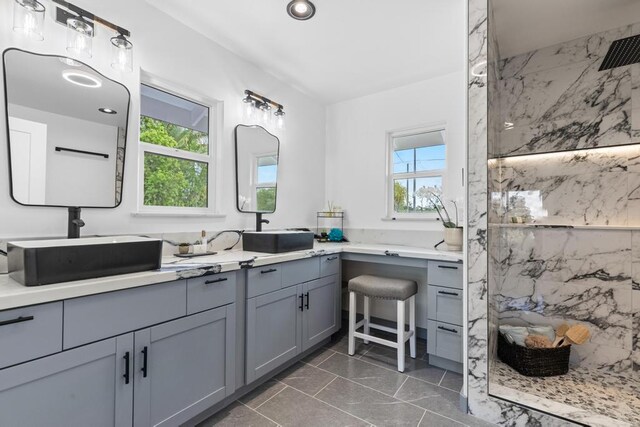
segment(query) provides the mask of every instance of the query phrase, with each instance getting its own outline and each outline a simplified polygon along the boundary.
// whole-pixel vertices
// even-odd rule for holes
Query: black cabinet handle
[[[3,326],[18,323],[29,321],[34,319],[34,316],[27,316],[23,317],[21,316],[17,318],[9,320],[3,321],[0,322],[0,326]]]
[[[148,356],[148,348],[149,347],[145,346],[142,351],[143,359],[143,365],[141,369],[141,370],[143,374],[143,378],[146,378],[147,376],[148,370],[147,366]]]
[[[448,328],[442,326],[438,326],[438,329],[458,334],[458,331],[454,329]]]
[[[438,268],[445,269],[450,269],[457,270],[458,268],[459,267],[455,266],[439,265],[438,264]]]
[[[336,256],[332,256],[334,257],[330,257],[326,258],[326,261],[332,261],[338,259],[338,257]]]
[[[459,296],[459,294],[454,292],[442,291],[438,291],[438,294],[448,295],[455,296]]]
[[[307,299],[305,306],[305,307],[308,311],[309,308],[310,294],[308,291],[305,295]]]
[[[304,311],[304,296],[302,293],[300,296],[299,294],[300,301],[300,305],[299,307],[300,311]]]
[[[125,362],[125,372],[123,376],[125,380],[125,384],[129,384],[130,380],[130,352],[126,352],[123,358]]]
[[[265,274],[275,272],[278,270],[274,268],[271,269],[265,270],[261,270],[261,274]]]
[[[387,250],[385,250],[385,255],[388,256],[397,256],[395,257],[399,256],[399,254],[394,252],[391,252]]]
[[[224,277],[226,278],[220,278],[213,280],[209,280],[205,281],[205,283],[206,285],[218,283],[229,280],[227,279],[229,278]]]

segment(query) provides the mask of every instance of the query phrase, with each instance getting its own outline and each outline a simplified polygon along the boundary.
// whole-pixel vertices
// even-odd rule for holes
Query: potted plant
[[[429,189],[428,191],[430,204],[436,211],[445,228],[444,233],[444,240],[449,250],[456,251],[462,250],[463,240],[463,227],[459,225],[458,216],[458,207],[456,202],[452,200],[453,207],[455,212],[455,222],[451,217],[443,201],[438,193],[437,189]]]

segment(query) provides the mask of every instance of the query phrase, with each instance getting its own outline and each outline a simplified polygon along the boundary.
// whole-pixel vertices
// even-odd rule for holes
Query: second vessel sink
[[[162,254],[162,240],[131,236],[109,237],[51,240],[8,242],[8,268],[10,277],[23,285],[34,286],[152,270],[160,269]]]
[[[312,232],[298,231],[264,231],[260,232],[243,232],[243,250],[254,252],[279,253],[310,249],[312,249],[314,244],[314,235]]]

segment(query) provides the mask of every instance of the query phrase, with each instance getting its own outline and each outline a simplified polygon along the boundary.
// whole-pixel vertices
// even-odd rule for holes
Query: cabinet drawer
[[[320,278],[320,264],[318,256],[289,262],[282,264],[282,286],[283,288]]]
[[[64,348],[66,349],[156,324],[186,315],[186,280],[148,286],[96,295],[64,301]]]
[[[429,261],[428,266],[428,284],[462,289],[463,285],[463,264],[451,262]]]
[[[62,320],[63,306],[62,301],[48,304],[26,307],[0,312],[0,369],[9,366],[58,352],[62,350]]]
[[[320,257],[320,277],[324,277],[340,273],[340,256],[337,254],[331,254]]]
[[[276,265],[268,265],[247,270],[247,291],[246,298],[251,298],[260,295],[275,291],[280,289],[282,285],[282,267],[281,263]]]
[[[187,280],[187,314],[191,314],[222,306],[234,302],[236,294],[236,271],[227,273],[195,278]]]
[[[458,325],[462,325],[463,314],[462,311],[463,303],[462,298],[463,294],[462,290],[450,288],[428,285],[428,305],[427,314],[429,319]]]
[[[427,352],[443,358],[457,362],[462,363],[462,344],[463,334],[462,327],[445,323],[428,320]]]

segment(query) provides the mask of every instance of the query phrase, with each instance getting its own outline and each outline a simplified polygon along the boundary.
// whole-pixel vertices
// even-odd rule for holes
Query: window
[[[211,129],[212,107],[158,88],[142,83],[141,88],[140,123],[141,170],[142,172],[140,206],[141,212],[185,212],[204,213],[213,211],[213,178],[214,174],[212,134]]]
[[[278,162],[277,153],[274,154],[262,155],[256,158],[256,189],[257,211],[261,211],[270,212],[275,211],[276,191],[277,164]]]
[[[390,133],[389,138],[389,192],[388,208],[389,216],[426,217],[433,215],[435,211],[430,201],[431,193],[441,194],[442,190],[444,173],[446,168],[445,147],[445,129],[439,128],[435,129]]]

